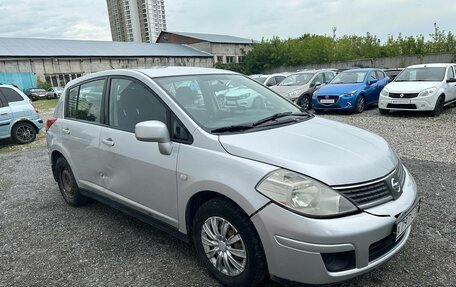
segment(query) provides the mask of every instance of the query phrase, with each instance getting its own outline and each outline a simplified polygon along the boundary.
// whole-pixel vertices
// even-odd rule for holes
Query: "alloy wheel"
[[[33,128],[28,125],[22,125],[16,129],[16,138],[23,143],[27,143],[31,141],[34,137],[35,130],[34,132]]]
[[[208,259],[217,270],[226,275],[231,276],[236,276],[242,273],[246,269],[247,255],[244,242],[241,235],[235,227],[230,222],[223,218],[216,216],[207,218],[202,227],[201,234],[201,239],[204,250]]]

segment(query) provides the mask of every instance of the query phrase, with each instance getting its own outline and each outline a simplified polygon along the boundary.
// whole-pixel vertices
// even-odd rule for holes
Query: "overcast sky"
[[[268,39],[278,35],[281,39],[298,37],[305,33],[332,35],[332,27],[337,27],[336,35],[364,35],[368,32],[378,36],[383,42],[390,34],[396,37],[401,31],[403,35],[417,35],[422,34],[427,37],[433,32],[433,25],[435,21],[442,30],[456,32],[456,0],[384,0],[380,1],[354,0],[234,0],[227,1],[206,0],[165,0],[166,17],[169,31],[194,32],[233,35],[257,40]],[[0,37],[24,37],[105,40],[111,40],[106,0],[79,0],[75,1],[49,0],[0,0],[1,15],[0,20]]]

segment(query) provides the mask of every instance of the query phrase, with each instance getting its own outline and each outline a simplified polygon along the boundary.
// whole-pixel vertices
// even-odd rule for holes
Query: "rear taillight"
[[[30,100],[30,103],[33,107],[36,112],[39,113],[40,111]]]
[[[54,117],[50,117],[46,122],[46,132],[57,120],[58,119]]]

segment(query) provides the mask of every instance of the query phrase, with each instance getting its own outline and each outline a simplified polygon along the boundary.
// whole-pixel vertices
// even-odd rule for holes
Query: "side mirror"
[[[322,83],[318,81],[314,84],[314,87],[318,87],[322,85]]]
[[[452,83],[456,82],[456,78],[451,78],[446,81],[448,83]]]
[[[172,151],[172,144],[167,126],[163,123],[159,121],[144,121],[136,124],[135,129],[135,135],[137,140],[145,142],[158,142],[159,152],[165,155],[170,155]]]
[[[374,79],[376,78],[370,80],[370,85],[372,85],[378,82],[378,79]]]

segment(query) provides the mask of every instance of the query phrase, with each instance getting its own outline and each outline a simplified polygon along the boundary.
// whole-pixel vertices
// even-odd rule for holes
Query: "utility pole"
[[[336,37],[336,33],[337,27],[332,27],[333,35],[333,36],[334,41]]]

